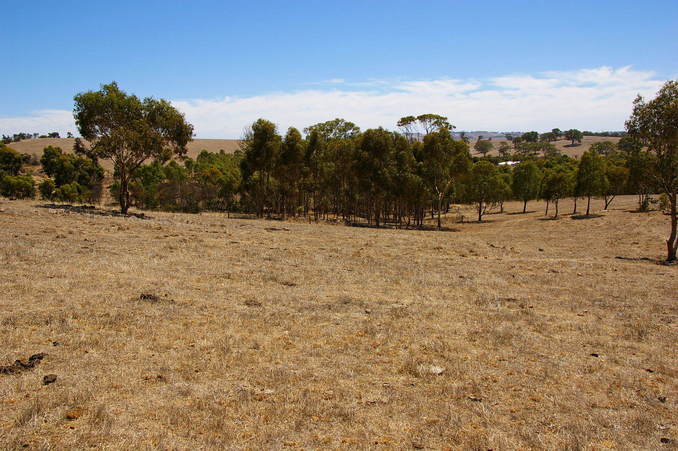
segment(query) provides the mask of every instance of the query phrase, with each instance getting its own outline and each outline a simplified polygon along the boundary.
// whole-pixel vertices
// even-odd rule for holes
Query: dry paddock
[[[434,232],[356,228],[332,225],[227,218],[219,214],[189,215],[151,212],[148,219],[126,218],[43,208],[40,202],[0,200],[0,364],[9,374],[0,374],[0,448],[7,449],[398,449],[676,449],[678,382],[678,267],[656,264],[663,254],[669,219],[660,213],[633,214],[634,198],[616,199],[613,209],[590,219],[543,220],[542,204],[529,204],[530,214],[489,214],[487,223],[447,224],[456,231]],[[29,369],[12,363],[37,353],[48,354]],[[43,377],[56,374],[56,381],[44,386]],[[517,204],[507,205],[509,213],[521,209]]]

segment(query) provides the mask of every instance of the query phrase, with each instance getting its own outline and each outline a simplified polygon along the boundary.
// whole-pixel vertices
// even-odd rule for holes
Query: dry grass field
[[[145,220],[44,208],[41,202],[0,200],[0,365],[10,368],[0,372],[0,449],[374,449],[418,449],[501,450],[517,449],[628,450],[676,449],[678,438],[678,268],[651,261],[663,256],[669,218],[658,213],[632,214],[635,198],[616,199],[612,210],[590,219],[543,220],[541,203],[527,205],[534,213],[488,215],[486,223],[447,224],[456,231],[438,232],[357,228],[334,225],[227,218],[219,214],[188,215],[150,212]],[[48,353],[31,368],[11,364],[37,353]],[[44,386],[43,376],[56,374],[56,381]],[[509,213],[522,207],[508,204]]]

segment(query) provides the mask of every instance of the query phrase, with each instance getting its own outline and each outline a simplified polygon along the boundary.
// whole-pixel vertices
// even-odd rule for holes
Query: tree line
[[[3,135],[0,139],[0,143],[5,144],[10,144],[13,142],[18,142],[24,140],[30,139],[45,138],[60,138],[61,136],[59,132],[50,132],[46,134],[34,133],[21,132],[19,133],[15,133],[11,135]],[[67,138],[73,138],[73,134],[71,132],[67,132]]]
[[[364,220],[377,226],[390,223],[400,227],[422,227],[427,216],[436,219],[437,227],[442,227],[441,218],[454,203],[474,203],[479,221],[492,209],[502,210],[506,200],[521,200],[526,213],[528,202],[537,199],[546,200],[546,215],[553,206],[553,217],[559,217],[559,200],[573,196],[575,201],[573,214],[577,212],[577,198],[586,200],[586,214],[590,214],[591,197],[603,197],[606,210],[618,194],[638,194],[638,210],[648,211],[650,195],[658,190],[649,172],[652,165],[651,156],[637,139],[626,137],[617,143],[597,142],[578,160],[560,154],[526,155],[519,152],[507,156],[517,165],[501,164],[503,158],[472,158],[465,141],[452,139],[451,126],[443,116],[425,115],[436,120],[436,124],[426,124],[426,117],[414,120],[427,132],[422,141],[407,139],[407,134],[378,129],[362,131],[354,124],[341,119],[316,124],[304,130],[306,137],[293,127],[282,137],[272,122],[260,118],[249,128],[239,150],[233,154],[202,152],[194,159],[183,157],[179,161],[156,159],[135,169],[129,177],[129,204],[138,208],[193,212],[204,210],[253,213],[261,217],[312,216],[316,219],[333,217],[352,222]],[[65,153],[58,147],[46,146],[40,161],[46,178],[37,186],[42,199],[66,202],[96,202],[101,198],[104,172],[95,155],[82,149],[82,142],[77,139],[74,153]],[[5,147],[1,155],[15,155],[2,160],[14,162],[5,170],[14,177],[28,158]],[[110,189],[114,197],[119,199],[121,188],[118,173]],[[13,195],[24,197],[35,190],[20,188]]]
[[[668,260],[676,260],[676,191],[678,184],[677,127],[678,82],[667,82],[652,102],[637,98],[632,115],[626,124],[627,134],[616,144],[609,142],[596,143],[579,160],[551,151],[549,139],[560,134],[576,142],[583,132],[552,130],[551,135],[532,132],[511,139],[513,147],[498,157],[472,157],[468,140],[453,138],[453,126],[446,117],[434,114],[402,117],[398,133],[381,128],[363,130],[343,118],[316,124],[301,131],[291,127],[282,135],[274,123],[260,118],[247,129],[239,151],[233,154],[203,152],[194,160],[186,157],[186,145],[192,138],[193,128],[168,101],[130,96],[113,83],[76,95],[74,115],[80,134],[89,144],[76,140],[76,153],[67,155],[57,149],[46,150],[41,162],[49,178],[39,186],[44,198],[66,199],[71,193],[81,199],[97,193],[103,177],[98,161],[99,157],[113,161],[115,181],[111,188],[124,214],[132,204],[140,208],[160,208],[184,211],[214,210],[248,212],[261,217],[286,217],[340,218],[347,222],[365,221],[376,226],[424,227],[428,217],[441,229],[443,216],[456,203],[474,204],[479,222],[491,208],[502,210],[505,200],[520,199],[526,212],[527,203],[534,199],[546,200],[546,215],[551,207],[558,218],[560,200],[571,197],[586,200],[586,214],[590,214],[590,199],[597,196],[604,197],[606,209],[618,194],[637,194],[640,210],[648,209],[650,194],[662,192],[671,218],[671,232],[667,241]],[[17,182],[18,170],[4,174],[1,188]],[[514,167],[506,163],[508,159],[520,162]]]

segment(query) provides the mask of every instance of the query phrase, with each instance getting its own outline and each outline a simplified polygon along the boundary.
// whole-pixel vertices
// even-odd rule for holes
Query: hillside
[[[12,143],[9,146],[22,153],[34,154],[40,156],[44,147],[51,145],[60,147],[65,151],[71,151],[75,140],[68,138],[38,138]],[[196,139],[188,144],[188,156],[195,158],[200,151],[204,149],[212,152],[217,152],[222,149],[227,153],[231,153],[238,149],[240,140],[217,139]],[[609,137],[585,136],[580,146],[569,147],[570,142],[566,140],[560,140],[553,143],[561,152],[569,156],[578,157],[586,151],[594,142],[607,141],[618,142],[619,138]],[[493,139],[492,142],[495,148],[490,154],[496,156],[498,145],[506,139]],[[472,148],[475,141],[471,141],[471,152],[475,154]],[[105,162],[104,166],[108,168]]]
[[[71,152],[75,141],[75,138],[38,138],[14,142],[7,145],[21,153],[27,153],[41,156],[44,148],[51,145],[62,148],[66,152]],[[210,152],[218,152],[222,149],[228,153],[233,153],[239,146],[240,140],[216,139],[195,139],[188,144],[188,156],[195,158],[201,150],[206,150]],[[105,168],[110,169],[106,161],[102,162]]]
[[[551,143],[560,150],[561,153],[569,156],[578,158],[585,152],[586,152],[593,143],[604,141],[610,141],[614,143],[618,142],[620,138],[614,137],[585,136],[580,145],[570,146],[571,142],[563,139]],[[493,142],[494,150],[490,152],[490,155],[499,155],[497,150],[501,142],[506,142],[506,139],[495,139],[493,138],[491,142]],[[473,155],[480,155],[473,150],[474,139],[470,143],[471,151]]]
[[[631,196],[615,200],[614,209],[591,219],[542,220],[543,204],[529,203],[534,213],[490,215],[486,223],[451,224],[458,232],[395,231],[315,224],[227,218],[222,214],[178,214],[150,212],[147,219],[104,216],[101,211],[70,212],[56,206],[46,209],[41,201],[0,201],[0,308],[0,367],[43,351],[47,356],[34,368],[0,376],[0,441],[3,449],[83,449],[106,444],[105,449],[477,449],[669,449],[678,438],[675,413],[678,386],[677,269],[633,258],[661,258],[669,219],[659,213],[630,213],[637,199]],[[43,386],[44,375],[56,374],[56,382]],[[520,203],[508,203],[509,213],[523,208]],[[570,211],[571,204],[563,200],[562,211]]]

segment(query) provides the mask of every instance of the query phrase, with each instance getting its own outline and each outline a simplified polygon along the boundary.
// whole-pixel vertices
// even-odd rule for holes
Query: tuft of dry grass
[[[42,351],[48,354],[35,369],[0,376],[0,448],[61,449],[95,447],[113,449],[672,449],[678,440],[676,401],[678,397],[677,268],[642,260],[621,260],[614,257],[661,259],[668,218],[658,213],[632,214],[634,197],[616,199],[613,209],[593,219],[540,221],[543,204],[527,205],[534,214],[490,214],[486,223],[451,224],[458,232],[370,229],[287,221],[282,229],[260,220],[226,219],[223,215],[151,213],[149,219],[114,217],[40,208],[37,202],[0,200],[0,366]],[[56,383],[42,385],[43,375],[57,374]],[[523,207],[507,204],[508,213]]]

